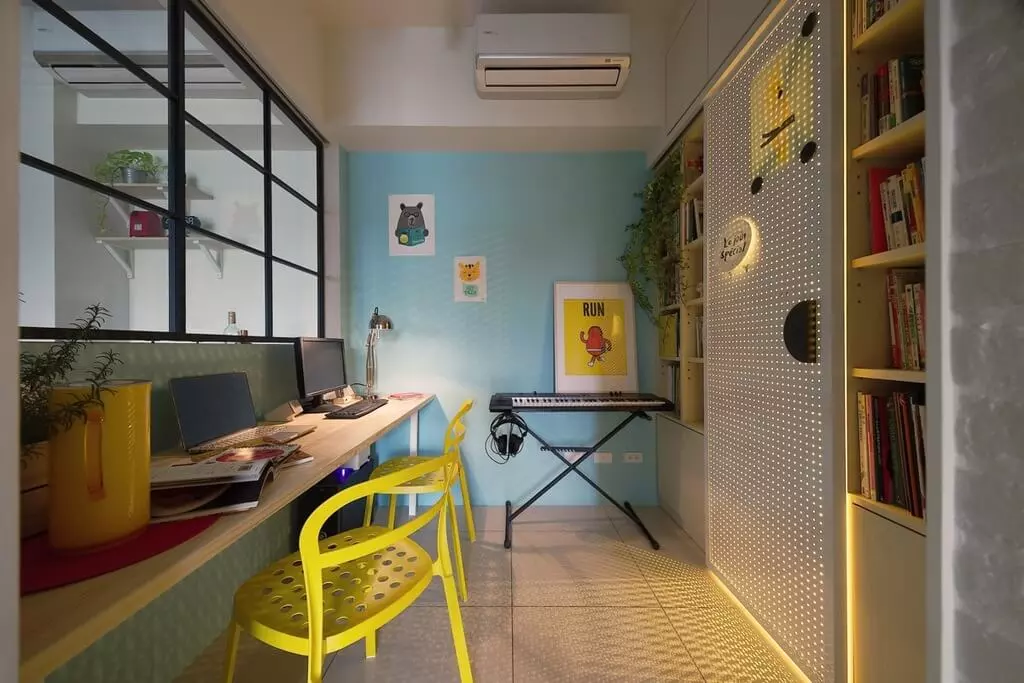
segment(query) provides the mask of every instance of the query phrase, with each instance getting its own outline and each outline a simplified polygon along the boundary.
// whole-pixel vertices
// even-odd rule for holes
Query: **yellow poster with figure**
[[[584,392],[637,391],[634,305],[632,293],[627,283],[555,283],[555,333],[556,391],[573,393]]]
[[[627,374],[625,327],[625,305],[622,299],[587,300],[579,299],[568,299],[563,302],[564,309],[566,373],[570,375],[623,375]]]

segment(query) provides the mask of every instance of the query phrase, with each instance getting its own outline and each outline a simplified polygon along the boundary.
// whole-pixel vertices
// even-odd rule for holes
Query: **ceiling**
[[[678,0],[309,0],[310,4],[324,20],[339,26],[363,28],[368,27],[425,26],[472,26],[477,13],[603,13],[612,12],[635,13],[657,13],[666,16]]]

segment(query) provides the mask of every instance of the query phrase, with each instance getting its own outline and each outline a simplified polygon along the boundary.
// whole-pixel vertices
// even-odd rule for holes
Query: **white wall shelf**
[[[160,200],[167,200],[169,187],[163,183],[115,183],[110,186],[145,201]],[[116,198],[111,197],[110,201],[113,207],[124,220],[126,225],[129,223],[132,204]],[[215,197],[193,185],[186,185],[186,200],[211,200]]]
[[[134,252],[140,250],[168,250],[168,237],[159,237],[102,236],[96,238],[96,243],[104,248],[124,271],[128,279],[135,279],[135,263]],[[186,237],[186,249],[197,249],[202,251],[213,268],[218,279],[223,279],[223,254],[224,244],[211,238],[193,237]]]

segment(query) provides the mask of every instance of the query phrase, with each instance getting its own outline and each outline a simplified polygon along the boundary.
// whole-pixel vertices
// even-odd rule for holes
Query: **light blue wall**
[[[431,391],[440,400],[424,412],[419,434],[426,450],[440,448],[444,424],[465,398],[478,402],[469,417],[465,455],[475,504],[519,503],[560,468],[551,454],[539,452],[534,441],[514,460],[501,466],[488,459],[483,445],[489,428],[488,398],[495,391],[553,391],[553,285],[555,281],[623,281],[625,273],[616,260],[625,243],[625,226],[637,217],[640,203],[634,196],[648,178],[642,152],[537,154],[473,153],[348,153],[349,224],[346,274],[351,308],[348,322],[350,381],[364,380],[366,326],[374,305],[393,318],[396,328],[378,347],[381,391]],[[638,504],[656,504],[654,429],[651,423],[634,423],[608,445],[616,461],[608,466],[588,463],[583,469],[616,496]],[[436,214],[436,255],[432,257],[388,257],[388,194],[435,194]],[[622,415],[546,415],[530,416],[530,424],[556,445],[591,444],[614,424]],[[453,257],[475,255],[487,258],[488,301],[482,304],[453,302]],[[641,390],[654,391],[657,373],[655,330],[641,310],[636,313]],[[544,504],[588,504],[601,498],[574,474],[565,479],[540,501]],[[377,445],[383,459],[408,449],[408,430],[402,428]],[[621,462],[625,451],[642,451],[645,461],[640,465]]]

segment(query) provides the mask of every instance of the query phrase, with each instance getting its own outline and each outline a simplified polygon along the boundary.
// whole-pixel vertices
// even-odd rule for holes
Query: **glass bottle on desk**
[[[239,329],[236,323],[236,315],[235,311],[228,311],[228,325],[224,329],[223,334],[228,335],[235,336],[239,335]]]

